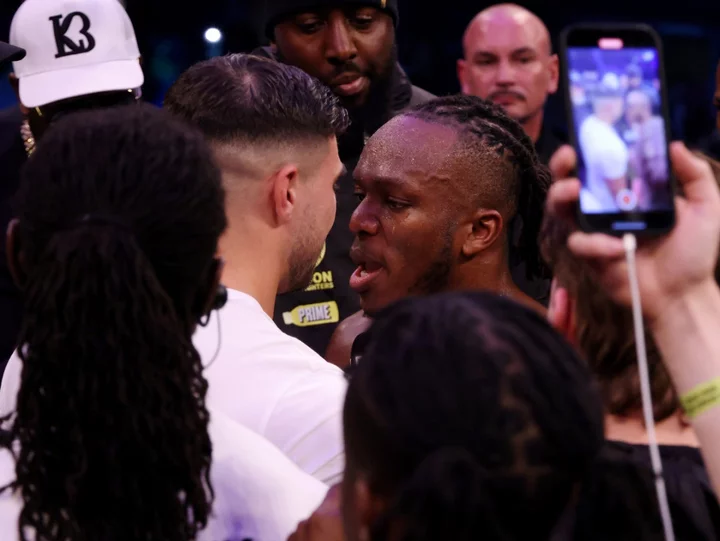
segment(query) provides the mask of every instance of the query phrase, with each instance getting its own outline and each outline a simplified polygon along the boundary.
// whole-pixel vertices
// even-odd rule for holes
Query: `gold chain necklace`
[[[29,123],[27,119],[25,119],[22,124],[20,130],[21,135],[27,155],[30,156],[35,149],[36,143],[35,138],[31,130]]]

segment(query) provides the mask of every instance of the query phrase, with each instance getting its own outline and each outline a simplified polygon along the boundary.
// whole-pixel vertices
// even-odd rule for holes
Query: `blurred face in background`
[[[652,106],[650,98],[645,92],[638,90],[629,92],[626,98],[626,107],[625,116],[628,124],[643,123],[650,119],[652,116]]]
[[[623,115],[624,101],[621,96],[604,96],[600,97],[596,97],[593,101],[593,106],[595,115],[605,122],[611,124],[613,124],[619,120]]]
[[[320,80],[331,88],[346,108],[353,109],[365,105],[376,83],[388,78],[394,64],[394,47],[395,37],[392,17],[379,9],[365,6],[342,8],[319,8],[296,14],[280,22],[275,29],[274,47],[280,59],[289,64],[296,66]]]
[[[464,42],[464,59],[458,61],[458,75],[463,93],[491,100],[504,108],[511,117],[523,124],[541,112],[548,95],[558,91],[558,60],[556,55],[551,54],[551,46],[548,32],[544,25],[535,15],[517,6],[497,6],[480,13],[466,31]]]

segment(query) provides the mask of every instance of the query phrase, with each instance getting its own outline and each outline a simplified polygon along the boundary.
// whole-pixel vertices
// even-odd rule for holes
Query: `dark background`
[[[611,21],[646,22],[654,26],[663,37],[671,110],[671,123],[674,137],[693,142],[713,131],[715,113],[712,103],[715,67],[720,56],[720,3],[707,0],[685,0],[681,3],[652,0],[589,0],[585,2],[570,0],[531,0],[519,3],[535,12],[546,22],[554,39],[568,23],[584,21]],[[168,86],[190,64],[213,54],[248,51],[262,42],[255,20],[265,4],[250,0],[207,0],[183,3],[166,0],[127,0],[126,5],[135,26],[146,72],[145,98],[159,104]],[[400,24],[398,35],[401,62],[415,84],[439,95],[458,92],[454,61],[461,55],[460,40],[465,27],[472,17],[490,3],[462,0],[427,1],[400,0]],[[12,15],[20,4],[20,0],[0,0],[0,39],[6,40]],[[204,30],[211,26],[219,27],[226,37],[220,48],[210,49],[203,39]],[[563,106],[556,96],[548,105],[549,118],[557,127],[564,124]],[[0,108],[12,104],[14,98],[3,73],[0,80]]]

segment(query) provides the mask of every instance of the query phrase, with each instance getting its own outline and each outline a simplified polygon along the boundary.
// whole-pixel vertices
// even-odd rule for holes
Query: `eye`
[[[526,64],[531,63],[534,59],[535,58],[531,57],[527,56],[529,57],[521,57],[518,61],[522,64]]]
[[[358,201],[358,202],[362,202],[365,199],[366,195],[365,193],[361,191],[356,189],[353,194],[354,196]]]
[[[400,211],[405,209],[409,207],[408,203],[400,201],[391,198],[387,198],[386,205],[390,210],[396,211]]]
[[[361,30],[365,30],[369,29],[372,24],[374,20],[372,16],[353,16],[350,22],[357,28]]]
[[[478,56],[473,59],[473,64],[480,66],[489,66],[497,63],[497,59],[491,56]]]
[[[296,25],[300,30],[302,32],[306,34],[311,34],[315,33],[321,29],[323,25],[323,21],[317,18],[307,18],[305,19],[301,19],[296,21]]]

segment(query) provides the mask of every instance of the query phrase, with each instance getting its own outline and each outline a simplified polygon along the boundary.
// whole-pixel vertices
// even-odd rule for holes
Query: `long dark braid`
[[[538,238],[542,222],[546,196],[551,182],[551,176],[547,167],[540,163],[532,141],[524,131],[521,125],[507,115],[502,108],[492,103],[473,96],[456,95],[434,99],[417,107],[404,114],[423,120],[453,125],[471,138],[471,145],[477,145],[484,150],[492,149],[506,161],[513,173],[513,178],[499,179],[514,200],[514,212],[521,221],[521,230],[516,246],[511,241],[511,248],[517,249],[525,262],[528,277],[544,278],[550,276],[549,271],[540,253]],[[476,191],[481,192],[486,188],[484,178],[476,187]],[[485,173],[481,168],[478,175]],[[512,227],[507,230],[512,235]]]
[[[24,503],[18,524],[23,541],[29,526],[38,541],[190,541],[207,523],[211,510],[209,415],[205,405],[207,385],[191,336],[209,291],[218,239],[226,225],[222,182],[203,137],[148,104],[70,115],[54,124],[24,168],[18,202],[17,244],[22,268],[25,311],[18,350],[24,366],[10,435],[19,445],[13,489],[19,490]]]
[[[600,399],[594,388],[590,372],[568,344],[538,314],[509,301],[486,293],[454,293],[402,301],[380,315],[371,329],[369,346],[350,383],[344,415],[348,475],[361,473],[369,478],[371,490],[392,502],[388,514],[375,525],[374,541],[385,541],[399,519],[404,541],[499,539],[541,539],[551,531],[571,497],[573,487],[592,465],[603,442],[603,419]]]

